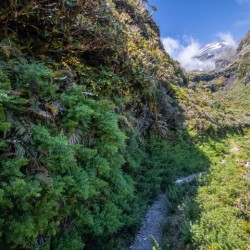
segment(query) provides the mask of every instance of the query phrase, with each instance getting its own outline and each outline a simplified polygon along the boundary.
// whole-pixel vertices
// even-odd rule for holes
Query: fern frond
[[[69,145],[73,145],[83,143],[83,139],[82,134],[80,130],[78,130],[76,131],[70,135],[69,136],[68,141],[69,139]]]

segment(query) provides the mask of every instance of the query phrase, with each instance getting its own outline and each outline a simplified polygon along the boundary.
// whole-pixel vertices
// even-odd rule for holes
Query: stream
[[[152,250],[152,237],[158,242],[161,247],[163,243],[163,227],[167,218],[168,210],[165,199],[166,195],[164,194],[160,194],[155,201],[149,208],[143,221],[140,229],[135,237],[135,239],[133,243],[129,248],[131,250]],[[185,177],[176,180],[175,183],[179,184],[186,183],[194,181],[196,177],[197,177],[204,173],[197,173],[199,174],[195,174]]]

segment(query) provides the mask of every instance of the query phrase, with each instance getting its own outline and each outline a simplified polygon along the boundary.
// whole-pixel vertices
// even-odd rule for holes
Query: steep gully
[[[158,245],[162,245],[163,241],[163,229],[164,223],[166,220],[168,212],[168,209],[165,200],[165,194],[160,194],[153,204],[150,206],[140,228],[139,232],[137,234],[133,243],[129,248],[131,250],[152,250],[152,237],[160,244]],[[195,174],[185,177],[176,180],[175,183],[179,184],[192,182],[196,177],[204,173],[197,173],[199,174]]]

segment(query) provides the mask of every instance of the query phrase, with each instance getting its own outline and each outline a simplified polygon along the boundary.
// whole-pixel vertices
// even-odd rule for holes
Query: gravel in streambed
[[[152,250],[152,239],[151,237],[153,236],[157,242],[161,245],[163,241],[163,226],[167,216],[167,209],[165,200],[165,196],[164,194],[160,194],[157,199],[150,207],[145,217],[139,232],[137,234],[133,244],[129,249],[132,250]]]

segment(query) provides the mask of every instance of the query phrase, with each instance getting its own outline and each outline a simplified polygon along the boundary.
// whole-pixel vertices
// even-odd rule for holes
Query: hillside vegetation
[[[198,249],[202,247],[205,249],[248,249],[249,245],[249,210],[250,206],[249,201],[249,180],[250,176],[248,159],[250,158],[249,151],[250,140],[249,129],[240,133],[228,133],[223,136],[204,137],[200,138],[196,144],[199,148],[209,159],[209,172],[205,174],[195,183],[182,185],[178,184],[173,185],[167,189],[167,197],[170,208],[171,216],[169,216],[165,227],[165,247],[162,249]],[[194,156],[192,160],[196,162],[200,160],[198,156]]]
[[[160,190],[161,184],[169,181],[178,169],[168,171],[162,151],[165,147],[160,139],[170,137],[178,127],[182,126],[182,116],[171,85],[184,85],[186,80],[179,66],[164,52],[159,36],[159,29],[144,6],[143,1],[90,0],[86,1],[71,0],[49,1],[18,1],[8,0],[1,4],[0,13],[0,89],[1,169],[0,206],[1,210],[0,227],[0,245],[7,249],[97,249],[118,249],[128,235],[135,229],[144,213],[146,206]]]
[[[208,171],[198,180],[194,183],[185,185],[175,184],[167,188],[167,199],[171,214],[167,219],[165,227],[165,244],[163,249],[249,249],[250,243],[250,232],[249,228],[250,212],[249,196],[250,192],[249,178],[250,156],[249,152],[250,138],[249,130],[250,120],[249,112],[250,108],[249,96],[250,92],[250,84],[248,59],[250,49],[249,44],[250,38],[248,33],[239,45],[236,57],[226,68],[219,72],[195,73],[188,74],[190,81],[188,86],[177,90],[177,96],[180,104],[183,108],[186,115],[186,121],[189,131],[189,139],[195,142],[195,147],[190,152],[199,150],[202,155],[207,157]],[[200,162],[200,156],[193,153],[192,162]],[[176,157],[175,165],[181,164],[180,157]],[[184,150],[184,155],[188,155],[190,151]]]
[[[129,244],[147,208],[157,194],[170,188],[177,177],[211,169],[211,175],[202,183],[206,186],[199,188],[197,201],[200,205],[200,217],[195,217],[195,223],[186,232],[192,232],[194,236],[189,243],[196,247],[202,246],[206,249],[223,249],[224,244],[214,238],[209,226],[212,222],[206,212],[214,213],[218,218],[216,232],[228,230],[229,224],[222,226],[226,213],[231,221],[239,223],[237,230],[238,239],[232,247],[246,247],[249,212],[240,205],[248,206],[246,200],[247,185],[243,178],[246,169],[236,164],[236,156],[230,157],[229,167],[218,170],[221,164],[212,164],[211,155],[199,145],[208,136],[225,136],[226,132],[245,131],[246,138],[249,115],[248,98],[244,98],[250,85],[242,84],[241,80],[247,76],[246,54],[237,61],[241,73],[232,88],[220,98],[201,83],[192,83],[192,77],[183,72],[178,63],[170,58],[164,49],[160,39],[160,32],[150,13],[155,8],[143,0],[59,0],[55,1],[47,0],[8,0],[1,3],[0,12],[0,209],[0,249],[73,249],[121,249]],[[203,204],[207,192],[211,195],[211,203],[216,199],[216,209]],[[212,146],[215,154],[226,153],[223,142],[220,147]],[[230,187],[220,190],[220,183],[228,176]],[[244,155],[241,160],[248,161],[247,146],[242,145]],[[229,249],[236,238],[230,238],[226,242]],[[244,138],[242,133],[237,135],[236,141]],[[239,112],[244,106],[244,116]],[[211,185],[214,192],[207,191]],[[206,146],[211,144],[209,138]]]

